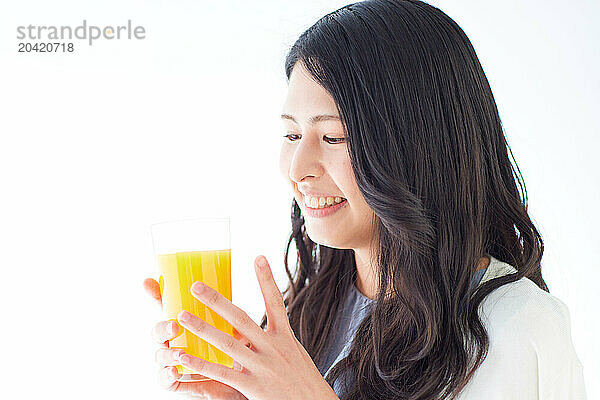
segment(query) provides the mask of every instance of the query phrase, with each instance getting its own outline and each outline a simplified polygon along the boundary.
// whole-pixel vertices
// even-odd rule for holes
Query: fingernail
[[[189,320],[190,318],[190,313],[186,311],[182,311],[179,315],[179,319],[184,322]]]
[[[193,291],[201,294],[206,285],[203,282],[197,281],[193,283],[192,287],[191,287]]]
[[[182,350],[177,350],[179,351],[174,352],[174,357],[176,361],[180,361],[180,357],[184,354],[186,353]]]
[[[170,331],[171,335],[176,335],[178,332],[178,324],[174,322],[171,322],[170,327]]]
[[[264,256],[261,256],[258,261],[259,266],[264,267],[267,265],[266,260]]]

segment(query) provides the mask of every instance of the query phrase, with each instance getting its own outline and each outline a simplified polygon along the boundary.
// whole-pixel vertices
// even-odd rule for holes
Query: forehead
[[[311,77],[309,73],[301,63],[297,62],[292,71],[289,81],[287,95],[282,110],[282,114],[288,114],[293,116],[298,120],[306,120],[311,116],[318,114],[326,114],[339,115],[335,102],[330,94]]]

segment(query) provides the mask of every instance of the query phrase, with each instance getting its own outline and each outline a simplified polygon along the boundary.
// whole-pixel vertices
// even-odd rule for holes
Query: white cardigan
[[[570,316],[568,308],[560,299],[541,289],[528,278],[524,278],[503,286],[486,296],[480,305],[479,313],[490,338],[490,344],[487,356],[458,398],[464,400],[585,400],[586,396],[583,374],[583,367],[576,353],[572,342]],[[491,263],[479,284],[496,277],[516,272],[515,267],[491,257]]]

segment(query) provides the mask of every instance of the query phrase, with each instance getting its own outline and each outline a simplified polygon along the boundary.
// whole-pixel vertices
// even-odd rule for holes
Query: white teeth
[[[333,197],[334,196],[320,197],[315,197],[304,195],[304,202],[307,207],[314,208],[323,208],[328,207],[341,202],[344,200],[342,197],[337,196]]]

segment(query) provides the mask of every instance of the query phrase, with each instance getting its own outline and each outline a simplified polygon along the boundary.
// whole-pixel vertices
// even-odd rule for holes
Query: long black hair
[[[440,9],[418,0],[375,0],[352,3],[322,17],[299,37],[287,54],[284,67],[288,80],[295,64],[302,63],[314,79],[334,98],[344,126],[353,172],[363,197],[375,214],[378,291],[373,308],[358,327],[349,354],[326,375],[330,384],[343,375],[351,378],[341,399],[437,399],[457,397],[487,354],[490,340],[476,310],[486,295],[503,285],[526,276],[547,292],[541,271],[543,240],[527,213],[527,194],[523,179],[507,143],[491,89],[474,50],[463,30]],[[294,199],[291,213],[292,231],[283,259],[290,282],[283,294],[294,333],[319,367],[337,328],[337,319],[344,299],[357,277],[354,250],[332,248],[314,243],[306,234],[302,212]],[[472,294],[468,288],[480,257],[490,255],[515,267],[518,272],[483,282]],[[298,255],[294,271],[288,269],[288,254],[293,241]],[[266,327],[266,314],[261,323]]]

